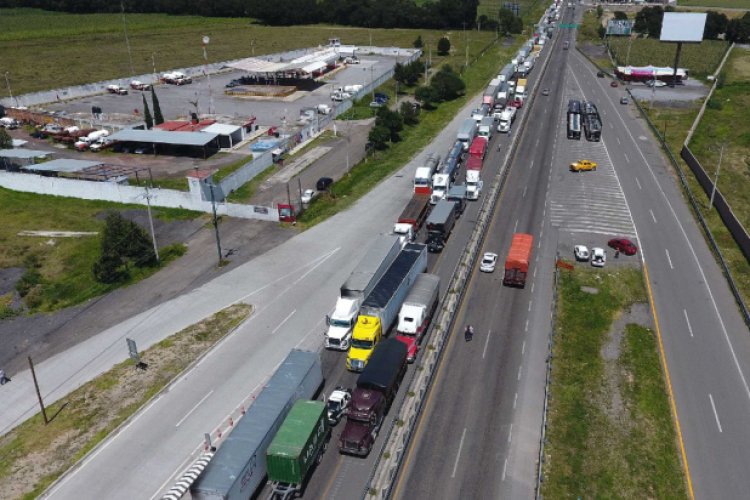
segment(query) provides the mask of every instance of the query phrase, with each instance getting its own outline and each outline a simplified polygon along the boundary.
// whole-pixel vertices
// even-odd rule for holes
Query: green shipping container
[[[325,403],[318,401],[312,401],[298,400],[294,405],[285,419],[267,450],[267,472],[269,481],[297,485],[302,485],[309,471],[322,451],[321,449],[327,441],[329,432]]]

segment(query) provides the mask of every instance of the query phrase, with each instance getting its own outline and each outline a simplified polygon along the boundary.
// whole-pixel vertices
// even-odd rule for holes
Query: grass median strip
[[[37,498],[46,488],[165,387],[188,366],[244,321],[252,313],[252,307],[245,304],[237,304],[218,312],[206,319],[183,330],[142,352],[140,357],[149,367],[145,370],[137,370],[130,359],[119,364],[47,408],[47,415],[55,417],[47,426],[39,413],[0,438],[0,499]],[[49,381],[40,380],[42,387]]]
[[[562,272],[558,290],[558,316],[553,356],[548,429],[542,493],[545,498],[688,498],[666,391],[642,275],[639,269],[626,268],[604,273],[578,267],[572,272]]]

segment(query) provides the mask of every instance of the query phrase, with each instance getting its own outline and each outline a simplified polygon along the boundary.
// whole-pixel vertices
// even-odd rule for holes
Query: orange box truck
[[[525,285],[532,253],[533,241],[533,235],[522,233],[517,233],[513,235],[511,246],[505,264],[505,272],[503,282],[504,286],[513,286],[523,288]]]

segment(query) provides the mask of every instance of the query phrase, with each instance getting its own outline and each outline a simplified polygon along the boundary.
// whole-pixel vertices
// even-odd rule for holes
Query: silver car
[[[480,272],[486,272],[490,273],[494,271],[497,263],[498,256],[496,253],[488,252],[483,255],[482,260],[480,266]]]
[[[606,262],[606,253],[604,249],[599,247],[593,247],[591,255],[591,265],[595,267],[604,267]]]
[[[574,255],[576,260],[584,262],[588,261],[590,257],[590,253],[587,247],[583,245],[576,245],[574,248]]]

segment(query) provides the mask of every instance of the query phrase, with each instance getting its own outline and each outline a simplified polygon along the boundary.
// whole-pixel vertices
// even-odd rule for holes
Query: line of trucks
[[[580,140],[582,131],[588,141],[597,142],[601,141],[602,122],[596,106],[592,101],[581,101],[574,99],[570,99],[568,105],[568,109],[566,117],[567,125],[567,138],[570,139]]]
[[[396,222],[409,227],[415,235],[426,224],[428,244],[413,243],[396,234],[378,236],[342,286],[333,311],[326,318],[325,348],[348,352],[346,363],[347,369],[359,373],[354,390],[337,388],[326,403],[314,400],[324,384],[319,353],[293,349],[190,487],[193,500],[246,499],[254,496],[267,476],[274,497],[286,499],[301,493],[328,446],[332,427],[346,416],[346,423],[338,442],[340,453],[368,456],[396,396],[409,364],[416,360],[420,344],[427,333],[439,303],[440,281],[438,276],[426,273],[428,247],[442,249],[467,199],[477,199],[481,190],[480,173],[491,131],[477,132],[487,121],[468,119],[462,126],[457,140],[442,164],[438,155],[430,154],[415,175],[413,196]],[[504,285],[524,287],[533,248],[533,236],[515,233],[505,265]],[[467,186],[451,186],[465,150],[469,151],[467,166]],[[431,210],[437,174],[451,180],[436,186],[443,191]],[[470,182],[468,172],[477,173]],[[395,324],[395,335],[388,336]]]

